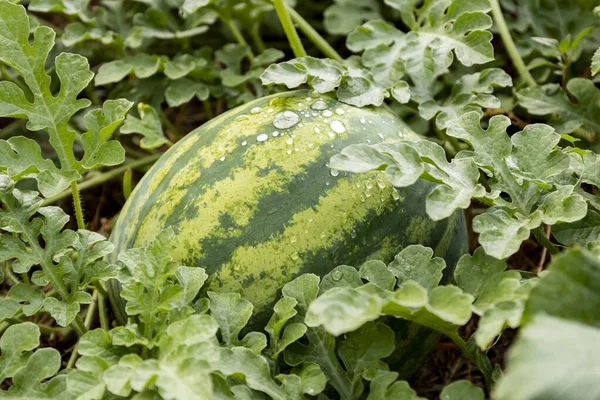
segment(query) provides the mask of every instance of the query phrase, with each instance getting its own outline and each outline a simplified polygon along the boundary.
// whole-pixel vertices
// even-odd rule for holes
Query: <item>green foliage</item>
[[[46,130],[60,162],[60,168],[56,167],[53,162],[42,158],[39,146],[33,141],[21,137],[0,142],[0,170],[4,170],[14,179],[34,178],[38,181],[39,189],[46,197],[59,193],[81,177],[81,173],[94,168],[120,164],[124,159],[124,151],[119,142],[110,139],[111,135],[124,119],[131,104],[125,100],[107,101],[101,110],[90,111],[85,117],[86,132],[80,137],[83,148],[83,158],[79,161],[73,152],[75,132],[68,126],[75,113],[91,105],[87,99],[78,99],[79,94],[94,77],[85,58],[77,54],[63,53],[55,58],[55,71],[61,83],[60,91],[56,97],[51,88],[51,79],[45,70],[46,61],[54,44],[55,32],[44,26],[35,27],[33,47],[29,45],[30,35],[29,20],[24,8],[2,0],[0,4],[0,20],[5,28],[0,33],[4,46],[0,56],[0,61],[13,68],[21,76],[34,101],[30,102],[23,89],[13,82],[7,81],[0,82],[0,117],[27,118],[29,131]],[[18,160],[14,165],[12,159]]]
[[[435,331],[452,341],[485,378],[486,391],[464,379],[450,383],[438,393],[441,400],[497,400],[597,400],[600,328],[600,171],[599,6],[591,0],[335,0],[326,4],[318,1],[285,2],[309,55],[292,59],[281,30],[271,0],[202,0],[102,1],[32,0],[23,5],[0,0],[0,276],[3,285],[0,300],[0,397],[11,399],[331,399],[422,399],[394,369],[393,358],[402,333],[394,325],[400,319]],[[121,251],[116,266],[104,260],[115,248],[99,233],[85,230],[78,188],[108,181],[144,159],[145,150],[156,152],[174,144],[188,129],[232,107],[283,89],[308,87],[317,93],[335,92],[339,100],[360,107],[386,107],[403,118],[413,130],[436,136],[421,140],[354,145],[344,149],[326,165],[334,171],[361,173],[379,171],[396,187],[407,187],[422,179],[432,182],[425,209],[436,222],[470,207],[474,209],[472,226],[481,247],[460,259],[452,275],[436,250],[417,245],[405,247],[389,264],[373,259],[359,266],[340,265],[321,279],[311,274],[301,275],[284,287],[266,327],[252,332],[253,305],[236,293],[212,292],[203,287],[209,277],[202,267],[181,265],[171,257],[178,242],[174,231],[161,232],[149,246]],[[121,285],[128,319],[123,327],[108,321],[104,285],[110,280]],[[503,371],[487,357],[489,351],[506,329],[520,329]],[[52,204],[69,187],[73,192],[79,230],[72,230],[66,211]],[[532,235],[550,253],[547,271],[538,274],[547,258],[528,245],[525,257],[511,258]],[[93,194],[84,198],[96,212],[93,226],[103,211]],[[127,166],[107,172],[92,171],[121,164],[128,158]],[[464,328],[475,316],[478,320],[475,332]]]
[[[0,174],[0,252],[0,261],[12,260],[11,267],[16,274],[28,274],[33,267],[32,286],[21,284],[12,287],[6,297],[1,299],[2,318],[10,318],[21,312],[26,315],[33,315],[42,309],[50,314],[59,326],[66,326],[75,321],[81,304],[91,304],[92,298],[86,290],[87,285],[101,282],[116,276],[116,268],[101,259],[113,251],[114,246],[98,233],[81,230],[76,232],[68,229],[63,229],[69,218],[60,208],[52,206],[41,207],[42,201],[37,192],[25,191],[16,188],[14,182],[6,175]],[[51,284],[59,296],[54,297],[46,294],[40,288]],[[81,320],[75,325],[81,330]]]
[[[499,259],[505,258],[517,252],[522,242],[528,238],[531,230],[537,229],[541,224],[573,223],[584,219],[588,213],[588,202],[578,185],[581,179],[588,175],[597,175],[597,154],[556,147],[561,137],[549,125],[531,124],[511,137],[505,132],[511,121],[502,115],[490,118],[488,130],[484,130],[480,124],[480,115],[476,112],[470,112],[448,122],[447,135],[463,140],[474,149],[462,151],[448,164],[442,147],[426,140],[399,144],[354,145],[345,149],[331,160],[330,167],[343,171],[360,172],[376,169],[385,170],[386,176],[395,187],[409,186],[419,178],[429,180],[437,184],[427,199],[427,213],[434,221],[446,218],[459,209],[468,207],[472,198],[495,207],[475,217],[472,228],[480,234],[479,240],[486,253]],[[486,186],[479,183],[485,176]],[[565,235],[563,239],[567,241],[572,238]]]

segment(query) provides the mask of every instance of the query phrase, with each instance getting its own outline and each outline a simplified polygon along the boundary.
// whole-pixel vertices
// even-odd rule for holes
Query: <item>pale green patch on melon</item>
[[[437,225],[437,222],[429,218],[425,215],[418,215],[411,218],[409,223],[405,230],[406,236],[411,243],[425,243],[432,233]]]
[[[221,291],[242,293],[245,298],[257,306],[257,314],[265,310],[261,308],[270,305],[282,286],[302,271],[305,257],[311,257],[321,250],[330,248],[346,239],[357,226],[365,225],[373,210],[393,202],[391,186],[382,188],[372,184],[378,176],[376,172],[371,174],[353,175],[346,179],[341,179],[320,198],[317,205],[296,213],[286,226],[284,231],[268,240],[252,246],[241,246],[234,251],[230,262],[220,267],[211,286]],[[370,197],[365,197],[365,182],[371,182]],[[387,259],[391,254],[380,254]],[[194,254],[192,258],[198,258],[198,254]]]

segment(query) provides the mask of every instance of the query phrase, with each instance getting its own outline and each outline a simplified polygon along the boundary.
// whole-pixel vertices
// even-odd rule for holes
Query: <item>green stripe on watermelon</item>
[[[204,267],[210,276],[208,290],[239,292],[255,305],[254,327],[265,323],[283,285],[300,274],[311,272],[322,276],[339,264],[358,265],[368,259],[390,260],[406,245],[419,243],[431,247],[453,267],[457,260],[466,250],[466,232],[462,213],[443,221],[433,222],[425,215],[424,200],[432,187],[422,181],[406,189],[395,191],[380,173],[358,174],[330,173],[325,163],[349,144],[387,142],[418,139],[407,125],[383,108],[356,108],[339,102],[331,96],[312,98],[305,92],[292,92],[259,99],[221,115],[189,134],[166,153],[136,187],[116,223],[111,240],[116,246],[116,252],[135,246],[146,246],[163,228],[172,227],[177,235],[177,247],[173,256],[186,265]],[[288,128],[273,120],[284,111],[292,111],[300,120]],[[111,299],[117,306],[115,312],[124,321],[123,305],[116,287],[111,287]],[[420,334],[415,340],[416,351],[426,352],[427,334]]]

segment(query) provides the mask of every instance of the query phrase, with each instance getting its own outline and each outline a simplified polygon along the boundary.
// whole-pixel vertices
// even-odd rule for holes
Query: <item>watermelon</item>
[[[174,258],[185,265],[205,268],[209,276],[208,290],[240,293],[254,305],[253,323],[265,324],[284,284],[303,273],[313,273],[322,276],[341,264],[357,266],[370,258],[389,262],[404,247],[410,244],[420,244],[431,247],[452,267],[466,251],[466,231],[463,213],[435,223],[425,214],[425,199],[432,186],[422,181],[406,189],[394,189],[381,173],[353,174],[330,170],[327,165],[329,159],[350,144],[388,142],[418,139],[417,135],[402,121],[384,108],[358,108],[342,103],[328,95],[313,96],[303,90],[260,98],[220,115],[189,134],[164,154],[139,183],[125,205],[114,227],[111,239],[116,247],[116,253],[128,248],[148,245],[162,229],[171,227],[176,234]],[[407,354],[416,361],[437,338],[428,331],[408,323],[397,332],[398,340],[411,344]],[[117,287],[110,287],[111,297],[120,321],[124,320],[124,309]]]

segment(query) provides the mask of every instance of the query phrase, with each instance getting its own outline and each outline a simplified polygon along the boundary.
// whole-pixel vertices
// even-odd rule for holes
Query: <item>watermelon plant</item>
[[[598,400],[600,320],[600,159],[598,155],[600,96],[600,6],[592,0],[335,0],[327,1],[241,0],[70,1],[59,0],[0,0],[0,375],[0,399],[291,399]]]

